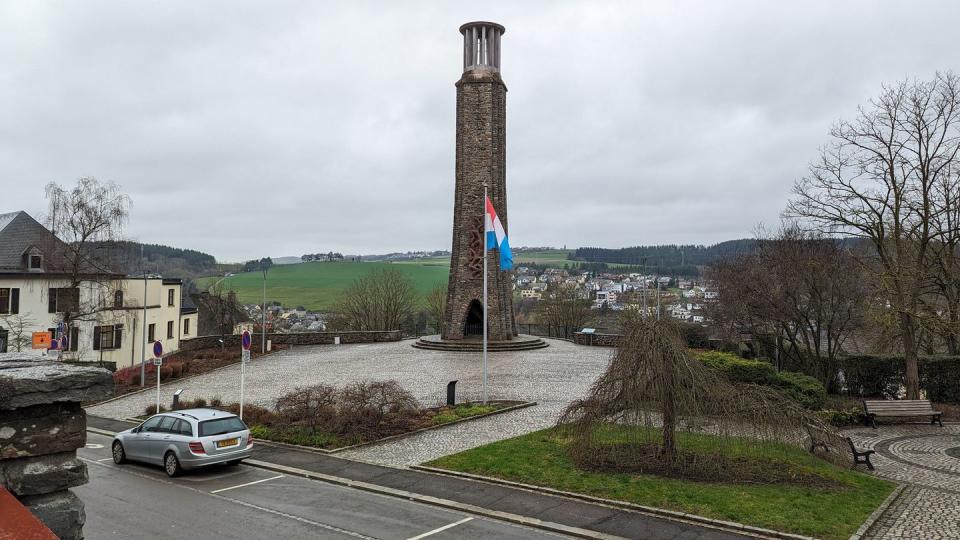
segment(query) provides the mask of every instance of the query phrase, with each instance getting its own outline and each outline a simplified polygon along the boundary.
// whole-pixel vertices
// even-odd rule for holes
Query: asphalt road
[[[518,539],[561,538],[555,534],[354,489],[276,473],[244,465],[230,468],[219,466],[192,472],[174,479],[169,479],[160,467],[136,464],[114,465],[110,455],[110,437],[88,432],[87,448],[78,450],[78,456],[88,464],[90,483],[73,490],[85,502],[87,519],[84,531],[86,539],[115,538],[304,538],[445,539],[514,538]]]

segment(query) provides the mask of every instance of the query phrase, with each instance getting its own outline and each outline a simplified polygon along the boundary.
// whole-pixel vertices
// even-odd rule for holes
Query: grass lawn
[[[304,306],[313,310],[321,310],[330,308],[346,288],[358,278],[375,270],[386,269],[397,269],[411,278],[418,293],[424,295],[438,283],[446,283],[450,266],[431,260],[422,263],[346,262],[315,262],[273,266],[267,275],[267,302],[278,301],[286,307]],[[235,290],[241,303],[260,303],[262,298],[262,276],[260,272],[239,273],[224,279],[224,290]],[[198,281],[198,287],[207,287],[220,278],[203,278]]]
[[[584,471],[576,468],[565,450],[565,440],[549,429],[490,444],[438,459],[425,465],[493,477],[644,505],[674,510],[788,532],[833,539],[848,538],[895,487],[892,483],[858,472],[834,466],[797,449],[776,448],[769,457],[789,460],[790,464],[839,482],[844,487],[833,491],[783,484],[726,484],[699,482],[649,475]]]

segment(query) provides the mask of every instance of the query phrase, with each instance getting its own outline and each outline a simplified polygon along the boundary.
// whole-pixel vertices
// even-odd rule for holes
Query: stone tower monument
[[[480,351],[482,347],[483,319],[483,257],[487,256],[488,318],[489,351],[525,350],[546,347],[547,343],[537,337],[518,335],[513,309],[511,273],[500,269],[499,255],[495,249],[484,252],[484,191],[485,187],[500,220],[509,235],[505,173],[505,110],[506,88],[500,74],[501,38],[505,31],[503,26],[490,22],[471,22],[459,27],[463,38],[463,74],[457,83],[455,200],[454,204],[452,250],[443,330],[440,336],[422,337],[413,347],[438,350]]]
[[[490,341],[512,340],[518,334],[514,319],[510,273],[501,271],[496,251],[483,252],[483,207],[484,185],[501,221],[509,233],[505,176],[505,103],[507,90],[500,73],[501,39],[505,31],[504,26],[489,22],[471,22],[459,27],[463,38],[463,74],[457,83],[456,138],[456,178],[452,250],[443,339],[454,340],[480,336],[482,332],[483,255],[488,257],[488,336]]]

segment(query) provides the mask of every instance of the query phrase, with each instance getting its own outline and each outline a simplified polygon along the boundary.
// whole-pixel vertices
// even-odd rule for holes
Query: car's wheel
[[[175,453],[171,451],[164,456],[164,468],[169,477],[175,477],[180,475],[183,470]]]
[[[232,460],[225,463],[226,466],[233,467],[238,465],[242,462],[241,458],[236,460]]]
[[[124,463],[127,461],[124,449],[120,441],[114,441],[112,445],[112,455],[114,463],[119,465]]]

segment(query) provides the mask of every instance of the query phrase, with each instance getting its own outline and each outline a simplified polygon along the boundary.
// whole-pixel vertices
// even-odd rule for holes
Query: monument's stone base
[[[482,352],[483,348],[482,338],[473,337],[457,340],[446,340],[437,335],[420,337],[412,346],[420,349],[459,352]],[[498,341],[488,341],[488,351],[493,352],[533,350],[548,347],[547,343],[539,337],[527,335],[519,335],[510,340]]]

